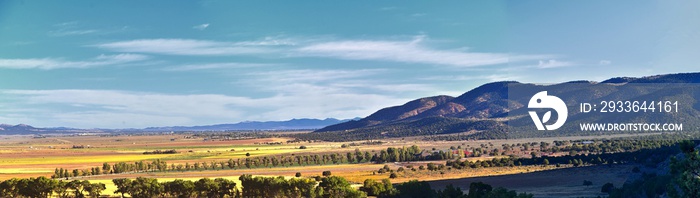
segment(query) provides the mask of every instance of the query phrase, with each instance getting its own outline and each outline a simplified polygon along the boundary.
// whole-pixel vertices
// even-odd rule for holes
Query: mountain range
[[[303,119],[293,119],[285,121],[246,121],[233,124],[223,124],[200,126],[183,126],[161,127],[151,127],[143,129],[145,131],[215,131],[238,130],[293,130],[316,129],[322,128],[326,126],[349,121],[352,119],[339,120],[334,118],[316,119],[301,118]]]
[[[173,131],[177,132],[182,131],[231,131],[254,130],[311,130],[321,128],[330,125],[349,121],[352,119],[341,120],[333,118],[319,119],[313,119],[304,118],[300,119],[293,119],[285,121],[246,121],[233,124],[224,124],[197,126],[180,126],[158,127],[151,127],[140,129],[82,129],[63,127],[39,128],[24,124],[13,125],[5,124],[0,124],[0,135],[38,134],[65,133],[92,133],[115,132],[168,132]]]
[[[456,139],[484,139],[608,134],[616,132],[581,131],[578,124],[585,123],[682,123],[685,130],[697,130],[700,126],[700,104],[697,100],[700,96],[700,73],[681,73],[639,77],[615,77],[600,82],[579,80],[554,84],[537,84],[512,81],[493,82],[479,86],[456,97],[442,95],[422,98],[410,101],[402,105],[384,108],[366,117],[347,120],[330,119],[294,119],[286,121],[257,122],[251,121],[229,124],[198,126],[151,127],[142,129],[78,129],[62,127],[54,128],[37,128],[27,125],[0,125],[0,134],[72,133],[81,132],[147,132],[170,131],[214,131],[237,130],[278,130],[319,129],[312,133],[298,135],[303,139],[318,139],[330,141],[378,139],[390,137],[401,137],[423,135],[457,135]],[[547,91],[548,95],[558,96],[568,107],[568,118],[565,125],[559,129],[551,131],[537,131],[528,113],[528,103],[536,92]],[[603,101],[623,101],[656,102],[660,101],[679,102],[673,112],[655,113],[612,112],[606,113],[595,112],[581,113],[578,105],[585,103],[599,105],[596,110],[602,109]],[[558,112],[545,117],[539,117],[543,120],[558,120]]]
[[[700,97],[700,73],[681,73],[639,77],[616,77],[601,82],[587,81],[573,81],[547,85],[507,81],[488,83],[475,88],[457,97],[439,95],[417,99],[398,106],[383,108],[364,118],[328,126],[302,137],[329,140],[340,138],[357,140],[422,135],[448,134],[466,132],[461,139],[481,139],[504,138],[602,134],[604,132],[581,131],[578,123],[683,123],[685,130],[698,128],[700,121],[700,104],[696,99]],[[528,114],[528,103],[534,94],[543,91],[562,99],[568,107],[568,119],[563,127],[554,131],[537,131]],[[678,101],[677,112],[657,113],[610,112],[606,113],[597,112],[581,113],[578,107],[582,103],[597,105],[597,111],[602,108],[602,101],[662,101]],[[559,114],[554,114],[551,120],[556,120]]]

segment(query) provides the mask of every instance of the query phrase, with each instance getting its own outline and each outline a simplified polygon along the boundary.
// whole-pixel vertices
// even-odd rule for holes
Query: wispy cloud
[[[224,69],[249,68],[254,67],[258,67],[271,66],[276,64],[251,63],[226,62],[228,63],[213,63],[195,64],[191,64],[169,67],[162,70],[166,71],[188,71],[201,70]]]
[[[550,56],[548,55],[513,55],[502,53],[485,53],[471,52],[460,50],[447,50],[435,49],[422,45],[423,37],[418,37],[410,41],[383,41],[363,40],[337,41],[318,43],[303,47],[297,50],[301,55],[308,56],[316,56],[337,58],[351,60],[370,60],[389,61],[437,65],[446,65],[467,67],[502,64],[514,61],[534,60]]]
[[[419,64],[459,66],[460,67],[469,67],[500,64],[533,60],[539,60],[554,57],[550,55],[527,55],[500,53],[472,52],[465,49],[469,48],[447,49],[436,49],[425,44],[425,36],[418,36],[410,40],[339,40],[335,39],[317,40],[311,40],[267,37],[261,40],[234,42],[226,42],[203,40],[181,39],[144,39],[106,43],[94,45],[99,48],[120,52],[147,53],[173,55],[208,56],[257,55],[263,54],[276,56],[281,58],[296,57],[320,57],[350,60],[362,60],[385,61]]]
[[[551,68],[566,67],[575,65],[573,62],[559,61],[552,59],[548,60],[545,61],[541,60],[540,60],[537,66],[537,68],[544,69]]]
[[[63,90],[0,90],[0,95],[7,98],[14,98],[19,99],[11,106],[18,107],[27,107],[42,106],[41,116],[45,116],[47,125],[53,125],[84,127],[146,127],[151,126],[155,123],[165,125],[180,125],[210,123],[227,123],[245,120],[280,120],[303,117],[316,118],[334,117],[339,118],[349,118],[361,115],[366,115],[384,106],[402,103],[407,100],[383,95],[339,92],[321,89],[307,84],[292,84],[287,87],[297,91],[260,98],[241,97],[218,94],[169,94],[112,90],[83,90],[79,89]],[[34,112],[15,112],[12,117],[22,117],[23,113],[36,113]]]
[[[520,77],[518,76],[506,74],[489,74],[487,75],[451,75],[431,76],[419,78],[418,77],[419,80],[436,81],[460,81],[481,80],[486,80],[490,82],[498,81],[515,80],[519,79]]]
[[[612,61],[608,60],[600,60],[599,63],[599,65],[608,65],[612,64]]]
[[[70,21],[72,22],[67,22],[55,24],[53,25],[56,29],[48,32],[48,35],[57,37],[64,36],[82,35],[87,34],[97,33],[98,31],[99,30],[81,27],[80,25],[81,24],[76,21]]]
[[[72,61],[61,58],[20,59],[0,59],[0,68],[15,69],[42,69],[47,70],[63,68],[85,68],[99,66],[111,65],[135,62],[148,59],[148,56],[137,54],[120,54],[116,55],[101,55],[92,59],[83,61]]]
[[[301,70],[285,70],[262,72],[258,72],[247,74],[253,76],[257,79],[262,79],[268,82],[277,82],[286,84],[289,83],[294,83],[323,82],[336,81],[344,79],[352,79],[371,76],[385,72],[385,69],[369,69],[347,70],[319,70],[303,69]]]
[[[208,23],[204,23],[206,24],[202,24],[194,26],[191,28],[198,30],[203,30],[207,28],[210,24]]]
[[[51,31],[50,30],[49,35],[54,36],[63,36],[80,35],[89,34],[98,32],[98,31],[93,29],[90,29],[86,30],[59,30]]]
[[[121,52],[154,53],[152,54],[183,55],[192,55],[196,56],[200,55],[213,56],[242,55],[268,53],[272,50],[261,46],[269,45],[269,43],[260,43],[246,42],[242,43],[228,42],[221,42],[205,40],[179,39],[142,39],[140,40],[136,40],[124,41],[100,44],[96,45],[96,47],[109,50]]]

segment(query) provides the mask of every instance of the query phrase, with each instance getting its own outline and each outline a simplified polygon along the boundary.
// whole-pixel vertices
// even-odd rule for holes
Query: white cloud
[[[380,108],[405,102],[406,100],[378,94],[366,94],[342,92],[308,84],[287,84],[285,88],[290,91],[267,97],[257,98],[241,97],[216,94],[195,94],[185,95],[109,90],[0,90],[0,95],[9,98],[14,98],[13,107],[43,107],[41,115],[46,117],[45,125],[80,127],[106,127],[110,128],[141,127],[164,125],[185,125],[213,123],[228,123],[245,120],[283,120],[302,117],[317,118],[333,117],[338,118],[348,118],[369,114]],[[15,112],[14,117],[22,117],[22,112]],[[35,112],[24,112],[28,114]]]
[[[450,49],[435,49],[424,45],[425,36],[418,36],[413,39],[401,41],[385,40],[335,40],[331,39],[319,40],[311,40],[267,37],[261,40],[236,42],[224,42],[204,40],[180,39],[143,39],[99,44],[94,46],[100,48],[119,52],[148,53],[174,55],[209,56],[256,55],[274,55],[281,58],[290,57],[322,57],[349,60],[361,60],[388,61],[408,63],[469,67],[500,64],[532,60],[537,60],[554,57],[550,55],[524,55],[501,53],[468,52],[468,48]]]
[[[320,82],[332,82],[344,79],[349,79],[361,77],[365,77],[382,73],[386,69],[370,69],[348,70],[319,70],[303,69],[301,70],[284,70],[250,73],[249,75],[256,76],[255,79],[261,79],[266,82],[293,83],[298,83],[302,82],[306,83],[313,82],[315,83]]]
[[[613,63],[609,60],[601,60],[600,62],[599,60],[599,65],[609,65]]]
[[[195,64],[181,65],[179,66],[171,67],[163,69],[163,70],[168,71],[189,71],[202,70],[223,69],[246,68],[257,67],[261,67],[275,65],[275,64],[250,63],[245,63],[229,62],[227,63],[215,63]]]
[[[328,57],[352,60],[368,60],[391,61],[409,63],[415,63],[439,65],[446,65],[467,67],[502,64],[514,61],[519,61],[537,59],[550,56],[546,55],[512,55],[500,53],[482,53],[452,50],[442,50],[429,48],[421,45],[423,37],[418,37],[410,41],[381,41],[363,40],[335,41],[312,44],[298,49],[299,55],[304,56],[313,56]]]
[[[203,40],[181,39],[142,39],[140,40],[136,40],[124,41],[100,44],[96,45],[96,47],[114,51],[127,52],[148,53],[174,55],[215,56],[221,56],[269,53],[271,48],[260,47],[263,45],[255,45],[250,42],[242,43],[226,42],[222,42]]]
[[[81,35],[95,33],[99,31],[97,30],[92,29],[88,29],[86,30],[59,30],[49,31],[49,35],[52,36],[66,36]]]
[[[63,68],[86,68],[90,67],[120,64],[145,60],[149,58],[145,55],[133,54],[120,54],[116,55],[101,55],[92,59],[84,61],[70,61],[60,58],[20,59],[0,59],[0,68],[17,69],[42,69],[47,70]]]
[[[71,21],[69,22],[60,23],[52,25],[57,29],[48,32],[49,37],[50,36],[54,36],[58,37],[63,36],[69,36],[80,35],[98,33],[99,31],[95,29],[87,29],[83,27],[81,27],[81,24],[77,21]]]
[[[537,66],[537,68],[543,69],[552,68],[565,67],[572,66],[575,64],[571,62],[561,61],[559,61],[552,59],[546,61],[540,60]]]
[[[486,80],[489,82],[501,81],[516,80],[520,78],[520,76],[509,75],[505,74],[491,74],[489,75],[452,75],[432,76],[420,78],[418,79],[420,80],[437,81],[460,81],[481,80]]]
[[[193,29],[202,30],[206,29],[210,24],[208,23],[203,24],[197,25],[192,27]]]

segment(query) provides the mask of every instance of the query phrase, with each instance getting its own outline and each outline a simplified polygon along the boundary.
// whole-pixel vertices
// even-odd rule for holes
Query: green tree
[[[124,194],[129,194],[131,191],[131,183],[132,183],[131,179],[123,178],[117,178],[112,180],[113,184],[117,187],[117,190],[114,191],[114,193],[120,193],[122,198],[123,196],[124,198]]]
[[[218,192],[219,188],[219,184],[213,180],[209,178],[202,178],[195,182],[194,183],[195,189],[199,196],[203,197],[207,197],[214,198],[219,197]]]
[[[669,194],[675,197],[700,197],[700,155],[697,149],[695,149],[695,143],[690,140],[679,142],[679,146],[684,155],[684,158],[679,160],[675,156],[671,158],[671,173],[674,177],[674,180],[681,192],[676,192],[676,190],[672,188],[672,192]]]
[[[342,177],[334,176],[330,176],[328,177],[324,177],[318,187],[323,189],[323,196],[330,198],[358,198],[368,196],[364,192],[356,190],[350,186],[350,183]]]
[[[18,190],[19,194],[28,197],[47,197],[51,195],[54,191],[58,185],[58,181],[42,176],[40,177],[27,179],[19,180],[18,185],[19,189]]]
[[[166,193],[172,196],[180,198],[185,198],[192,197],[192,196],[195,192],[195,186],[194,182],[187,180],[177,179],[170,182],[166,182],[164,185],[164,189]]]
[[[602,186],[601,191],[603,193],[608,193],[615,189],[614,185],[611,183],[606,183]]]
[[[367,193],[367,195],[381,197],[392,197],[398,194],[398,191],[394,188],[389,179],[383,179],[382,182],[378,182],[372,179],[368,179],[364,181],[363,186],[359,189]]]
[[[441,191],[437,191],[437,197],[440,198],[465,198],[467,197],[459,187],[455,188],[452,184],[448,184],[445,189]]]
[[[426,197],[435,197],[436,193],[435,192],[430,186],[427,182],[423,181],[411,180],[412,181],[405,182],[396,186],[396,190],[397,189],[399,193],[399,197],[411,197],[415,198]]]
[[[86,193],[87,192],[90,197],[95,198],[99,197],[101,194],[106,188],[105,184],[99,183],[92,183],[87,182],[87,185],[83,186],[83,187]]]
[[[324,177],[328,177],[331,176],[331,171],[323,171],[322,174]]]
[[[237,197],[239,193],[238,189],[236,187],[236,183],[233,181],[223,178],[217,178],[213,180],[217,183],[218,187],[218,196],[222,198],[226,196],[231,197]]]
[[[479,198],[484,197],[493,190],[492,186],[481,182],[472,182],[470,185],[469,189],[468,198]]]
[[[134,198],[149,198],[157,196],[164,192],[164,188],[162,184],[157,181],[157,179],[153,178],[138,177],[131,182],[131,186],[129,194]]]
[[[66,184],[66,187],[72,190],[74,194],[74,196],[80,198],[85,197],[84,194],[84,188],[85,186],[90,184],[87,180],[83,181],[77,180],[72,180]]]
[[[398,177],[397,174],[392,172],[389,177],[389,178],[393,179]]]
[[[104,162],[106,163],[103,163],[102,169],[105,174],[110,173],[111,167],[108,163]]]
[[[0,197],[19,197],[20,193],[19,192],[19,187],[20,179],[14,178],[12,178],[7,180],[0,182]]]

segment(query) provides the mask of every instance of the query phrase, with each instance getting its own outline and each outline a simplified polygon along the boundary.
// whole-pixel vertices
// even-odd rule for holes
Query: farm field
[[[422,141],[418,138],[390,139],[383,140],[383,144],[364,145],[357,142],[304,142],[288,143],[289,138],[260,138],[240,140],[209,140],[182,135],[166,134],[168,135],[110,136],[60,136],[37,138],[30,136],[5,136],[0,143],[0,179],[37,177],[42,176],[50,177],[56,168],[83,170],[109,163],[163,160],[173,164],[190,164],[200,162],[210,162],[253,157],[306,155],[353,152],[357,149],[375,154],[379,151],[388,147],[404,148],[415,145],[427,151],[443,150],[456,147],[471,148],[528,142],[574,140],[595,138],[586,136],[575,137],[502,140],[456,141]],[[440,171],[408,170],[412,167],[426,166],[430,163],[445,165],[445,161],[421,161],[417,162],[332,164],[318,165],[303,165],[233,169],[143,172],[135,172],[81,176],[71,178],[106,184],[107,190],[102,194],[112,194],[116,188],[111,180],[117,178],[130,178],[143,177],[156,178],[162,182],[176,179],[195,180],[206,177],[213,178],[224,178],[237,181],[239,176],[243,174],[274,177],[281,176],[288,178],[294,177],[297,172],[304,177],[321,176],[322,171],[331,171],[333,175],[344,177],[357,187],[367,179],[381,180],[389,177],[389,173],[376,173],[385,166],[392,170],[405,169],[392,179],[391,183],[400,183],[412,180],[428,181],[437,188],[443,188],[448,182],[467,190],[469,183],[476,181],[483,181],[496,187],[504,187],[545,197],[569,196],[556,192],[566,191],[573,195],[578,193],[595,194],[602,182],[615,182],[615,185],[621,185],[629,174],[630,166],[617,166],[611,169],[594,167],[574,168],[570,166],[533,166],[497,167],[458,170],[452,169]],[[496,160],[505,156],[467,157],[469,162]],[[143,154],[155,150],[177,150],[175,154]],[[583,179],[593,180],[598,187],[584,187],[580,184]],[[574,178],[565,182],[546,182],[560,176]],[[520,156],[529,156],[528,152],[513,152]],[[617,135],[604,138],[627,137],[631,135]],[[583,178],[583,175],[595,175],[595,178]],[[605,170],[599,174],[592,173],[597,169]],[[532,182],[510,182],[525,179]],[[615,181],[604,181],[613,177]],[[343,146],[352,143],[356,146]],[[546,188],[538,188],[538,186],[549,186]],[[303,145],[307,149],[299,149]]]
[[[363,151],[375,151],[391,147],[405,147],[416,145],[424,149],[445,149],[452,146],[475,147],[484,144],[500,145],[505,143],[584,139],[595,138],[586,136],[576,137],[519,139],[514,140],[442,141],[421,141],[417,139],[387,139],[383,145],[366,145],[341,148],[341,144],[346,144],[350,142],[285,143],[289,138],[268,138],[220,141],[216,140],[205,140],[201,138],[186,139],[181,135],[141,135],[139,136],[67,136],[36,138],[32,136],[8,136],[0,138],[0,180],[15,177],[40,176],[50,176],[55,168],[76,169],[85,169],[100,166],[104,163],[148,161],[158,159],[176,163],[182,163],[202,161],[216,161],[245,158],[247,153],[252,157],[260,156],[279,155],[331,153],[341,153],[350,152],[357,148]],[[158,150],[169,150],[174,149],[180,153],[171,154],[144,155],[143,152]],[[617,135],[597,138],[627,137],[631,135]],[[71,148],[75,145],[87,147],[77,149]],[[300,145],[305,145],[307,149],[298,149]],[[283,143],[270,145],[265,143]]]
[[[581,195],[598,196],[607,196],[607,193],[600,193],[602,185],[609,182],[617,186],[622,186],[632,173],[633,166],[627,165],[618,165],[610,167],[593,166],[541,171],[519,174],[512,174],[492,176],[466,177],[468,178],[437,180],[429,181],[432,187],[440,189],[449,184],[468,190],[470,182],[482,182],[497,187],[502,187],[520,192],[525,192],[533,194],[537,197],[581,197]],[[584,180],[591,181],[593,184],[589,186],[582,185]]]

